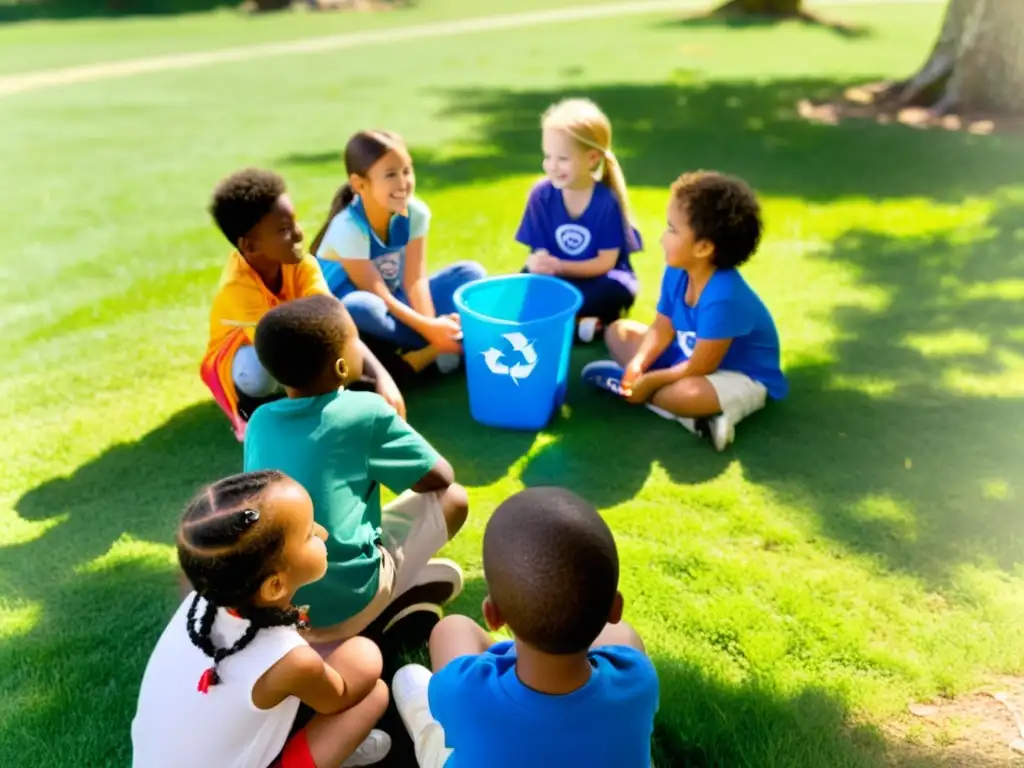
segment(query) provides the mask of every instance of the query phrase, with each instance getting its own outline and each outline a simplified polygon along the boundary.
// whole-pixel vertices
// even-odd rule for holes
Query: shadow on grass
[[[773,28],[781,24],[794,23],[825,29],[841,37],[851,39],[871,37],[872,31],[869,27],[848,23],[838,18],[830,18],[806,11],[794,16],[766,14],[739,13],[729,8],[721,7],[708,12],[687,15],[676,19],[658,22],[659,27],[689,29],[724,28],[740,30],[751,29]]]
[[[858,551],[879,555],[888,566],[940,582],[960,563],[992,565],[1011,573],[1024,559],[1024,522],[1019,505],[1024,439],[1015,425],[1024,424],[1024,399],[1020,395],[1021,360],[1024,356],[1024,306],[1014,289],[1024,278],[1020,241],[1024,228],[1024,205],[1005,200],[976,238],[965,239],[962,232],[932,237],[896,239],[869,232],[851,231],[842,236],[824,258],[856,266],[863,285],[882,288],[887,298],[883,309],[842,305],[827,319],[839,331],[834,365],[793,369],[791,398],[742,431],[735,452],[749,478],[817,511],[823,533]]]
[[[1011,136],[977,136],[953,132],[919,131],[903,126],[882,126],[867,122],[836,127],[807,122],[797,114],[796,105],[803,98],[829,98],[854,83],[822,77],[769,81],[699,81],[691,72],[680,70],[676,83],[652,85],[609,85],[536,91],[469,89],[447,92],[449,107],[437,116],[479,126],[459,145],[471,148],[453,156],[422,148],[413,151],[420,191],[427,195],[431,190],[501,179],[511,175],[540,173],[540,115],[553,102],[570,94],[591,97],[609,114],[615,130],[614,144],[629,184],[666,188],[684,169],[711,168],[743,176],[763,194],[794,196],[816,203],[851,196],[918,197],[957,202],[971,195],[986,194],[999,185],[1017,183],[1024,175],[1024,138]],[[283,165],[338,165],[341,146],[321,148],[281,158]]]
[[[228,7],[239,7],[241,3],[235,0],[15,0],[7,3],[0,3],[0,24],[24,21],[47,20],[63,20],[83,18],[103,18],[137,16],[167,16],[207,11]]]

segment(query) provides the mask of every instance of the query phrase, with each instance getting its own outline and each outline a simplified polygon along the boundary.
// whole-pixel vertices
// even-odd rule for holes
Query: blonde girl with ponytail
[[[634,303],[639,284],[630,261],[630,254],[643,249],[639,234],[632,223],[624,174],[612,149],[612,128],[608,118],[595,102],[588,99],[570,98],[550,106],[541,119],[544,178],[533,187],[515,239],[530,249],[525,269],[527,273],[556,276],[576,286],[585,297],[577,319],[577,335],[580,341],[591,342],[602,330],[627,312]]]

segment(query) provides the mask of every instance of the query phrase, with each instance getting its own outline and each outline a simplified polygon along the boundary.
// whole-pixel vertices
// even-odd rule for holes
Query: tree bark
[[[910,79],[891,88],[886,95],[905,105],[926,106],[939,115],[958,112],[1016,115],[1024,114],[1024,0],[950,0],[939,36],[923,67]]]
[[[740,0],[737,7],[746,13],[770,15],[797,15],[801,10],[802,0]]]

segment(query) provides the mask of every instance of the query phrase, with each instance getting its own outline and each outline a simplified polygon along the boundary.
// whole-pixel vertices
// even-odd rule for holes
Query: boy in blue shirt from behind
[[[737,268],[750,259],[760,242],[762,227],[760,207],[753,192],[743,181],[723,174],[703,171],[681,175],[673,185],[667,212],[667,225],[661,241],[666,263],[655,320],[650,327],[632,320],[618,320],[604,335],[614,361],[593,362],[583,369],[584,380],[621,396],[710,439],[720,452],[734,441],[736,423],[764,406],[767,399],[783,399],[789,388],[781,370],[779,336],[771,314]]]
[[[576,765],[591,768],[642,768],[651,764],[651,740],[659,696],[658,677],[638,634],[622,620],[623,599],[618,590],[619,567],[615,541],[609,528],[591,504],[563,488],[535,487],[521,491],[500,504],[489,521],[484,535],[483,566],[489,593],[483,604],[484,619],[494,631],[506,625],[516,639],[497,643],[478,624],[464,616],[449,616],[436,626],[428,643],[434,675],[419,665],[405,666],[394,677],[392,692],[397,708],[413,739],[420,768],[508,767],[557,768]]]

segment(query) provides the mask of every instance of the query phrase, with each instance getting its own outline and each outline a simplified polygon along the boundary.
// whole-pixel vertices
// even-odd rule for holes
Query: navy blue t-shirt
[[[547,178],[538,182],[531,190],[525,211],[516,235],[516,240],[534,250],[545,249],[555,258],[570,261],[583,261],[595,258],[601,250],[619,249],[619,256],[609,276],[636,291],[636,281],[629,255],[642,249],[639,233],[632,228],[628,237],[619,202],[612,190],[601,182],[595,183],[590,203],[579,217],[573,219],[566,208],[561,190],[555,188]]]
[[[720,364],[719,369],[742,373],[764,385],[771,399],[781,399],[787,395],[788,385],[780,365],[780,342],[775,324],[766,306],[737,270],[719,270],[712,275],[694,307],[688,306],[684,300],[690,276],[685,270],[669,267],[665,269],[657,311],[671,320],[677,335],[676,343],[681,351],[681,359],[689,359],[698,339],[716,340],[732,339],[732,343]]]
[[[643,768],[651,764],[651,739],[660,695],[656,670],[647,656],[630,647],[606,645],[590,652],[591,678],[581,689],[565,695],[542,694],[524,686],[517,677],[515,644],[508,641],[497,644],[482,654],[457,658],[432,676],[428,694],[431,713],[444,729],[446,745],[453,750],[445,768],[521,768],[564,768],[569,765],[596,768]]]

